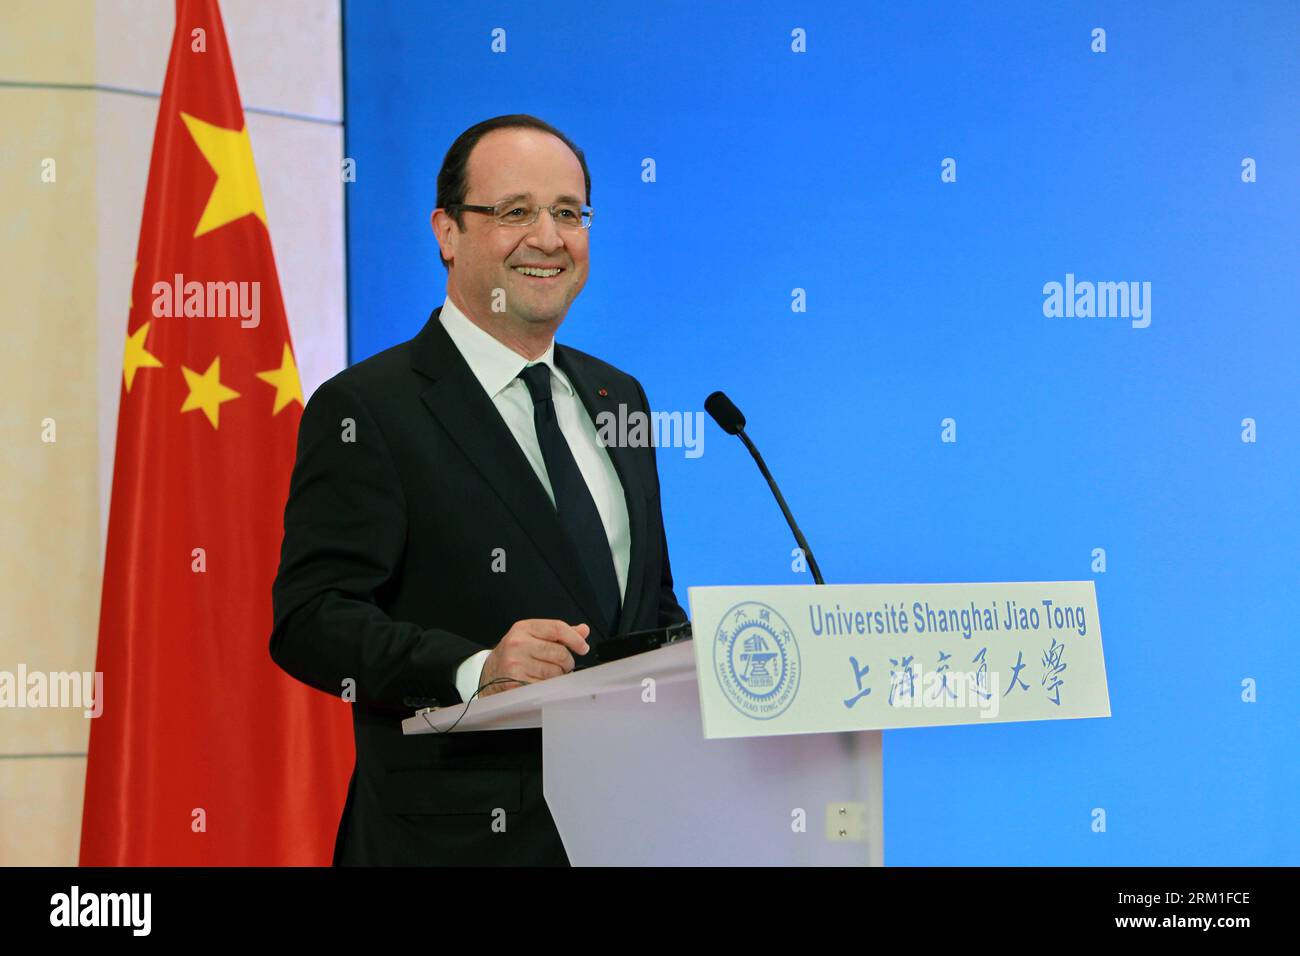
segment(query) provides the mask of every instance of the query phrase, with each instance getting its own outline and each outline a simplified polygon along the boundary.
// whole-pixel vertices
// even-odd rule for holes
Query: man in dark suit
[[[567,856],[542,793],[540,729],[403,736],[399,722],[430,697],[445,706],[567,673],[607,636],[686,620],[673,592],[653,445],[603,444],[595,426],[602,412],[650,412],[645,394],[636,379],[583,352],[555,344],[554,335],[587,278],[590,178],[583,154],[560,131],[533,117],[515,114],[479,123],[458,137],[443,162],[432,224],[448,274],[447,298],[416,337],[343,371],[317,389],[303,412],[274,595],[273,658],[286,672],[313,686],[353,701],[356,759],[335,848],[335,864],[568,864]]]

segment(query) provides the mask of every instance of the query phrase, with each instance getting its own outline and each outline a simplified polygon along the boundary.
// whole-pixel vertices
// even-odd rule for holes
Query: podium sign
[[[689,593],[704,737],[721,738],[887,729],[892,728],[1111,716],[1094,582],[1064,582],[690,587]]]

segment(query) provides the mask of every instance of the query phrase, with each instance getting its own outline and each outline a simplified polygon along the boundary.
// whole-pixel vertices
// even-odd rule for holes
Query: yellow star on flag
[[[256,373],[257,378],[276,387],[276,393],[273,410],[273,415],[277,414],[289,403],[296,400],[302,406],[304,402],[303,395],[299,376],[290,347],[287,342],[283,345],[282,360],[279,368]]]
[[[215,126],[182,112],[181,116],[196,144],[218,177],[193,236],[197,237],[253,213],[266,225],[267,220],[247,127],[237,131]]]
[[[155,356],[146,350],[145,345],[151,322],[145,322],[134,333],[127,336],[124,353],[123,368],[125,388],[130,393],[135,375],[139,368],[155,368],[162,367],[163,363]]]
[[[207,417],[214,429],[218,428],[219,408],[221,403],[239,397],[239,393],[220,383],[220,356],[213,360],[206,372],[201,375],[182,365],[182,371],[190,391],[180,411],[185,412],[201,409]]]

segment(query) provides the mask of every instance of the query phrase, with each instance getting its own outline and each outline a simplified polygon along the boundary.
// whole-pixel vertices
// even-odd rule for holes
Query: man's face
[[[501,316],[522,323],[558,326],[586,282],[588,271],[588,230],[557,225],[547,209],[542,208],[536,222],[527,226],[501,226],[488,214],[464,211],[465,231],[461,232],[445,213],[434,212],[433,225],[444,256],[450,262],[447,289],[481,321]],[[567,200],[586,201],[583,171],[575,154],[558,138],[535,129],[513,128],[489,132],[475,146],[467,163],[467,204],[489,206],[508,198],[524,197],[542,205]],[[531,277],[516,270],[522,266],[559,268],[563,271],[551,278]]]

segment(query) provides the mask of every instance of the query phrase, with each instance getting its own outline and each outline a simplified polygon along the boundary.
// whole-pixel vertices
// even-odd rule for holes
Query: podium
[[[404,734],[542,728],[544,794],[573,865],[883,866],[883,796],[880,730],[704,739],[693,643],[689,640],[458,705],[418,714],[402,722]]]

